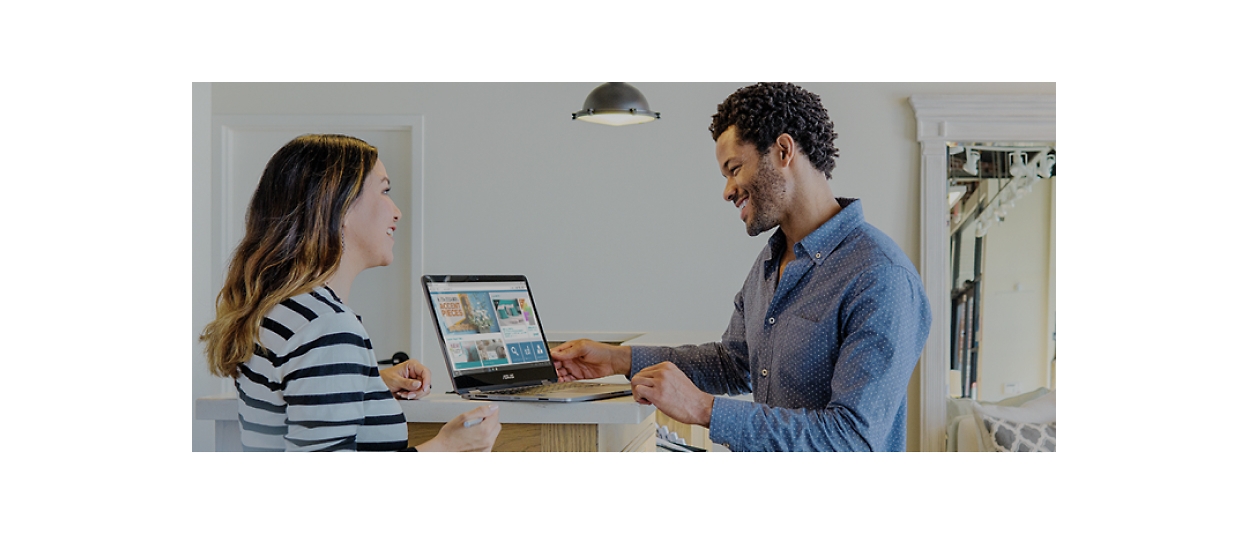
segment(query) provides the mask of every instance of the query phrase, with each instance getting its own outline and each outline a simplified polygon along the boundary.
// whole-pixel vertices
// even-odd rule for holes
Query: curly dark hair
[[[823,106],[819,96],[790,83],[759,83],[738,90],[722,102],[714,115],[709,129],[715,141],[729,127],[736,126],[739,139],[752,143],[761,155],[766,154],[780,134],[789,133],[814,166],[830,178],[838,152],[833,142],[837,137],[827,111]]]

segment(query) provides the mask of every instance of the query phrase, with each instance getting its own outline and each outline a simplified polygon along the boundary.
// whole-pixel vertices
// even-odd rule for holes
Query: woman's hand
[[[380,376],[394,396],[399,399],[410,400],[420,399],[430,393],[431,383],[431,373],[425,366],[414,360],[408,360],[388,368],[380,370]]]
[[[416,447],[417,451],[491,451],[501,427],[498,417],[498,405],[491,403],[461,414],[443,426],[436,437]],[[465,428],[465,423],[472,424]]]

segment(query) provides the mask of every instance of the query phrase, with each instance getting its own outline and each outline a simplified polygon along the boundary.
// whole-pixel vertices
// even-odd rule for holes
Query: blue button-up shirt
[[[708,393],[733,395],[753,392],[754,401],[715,397],[710,424],[710,439],[735,451],[905,451],[907,386],[931,327],[930,308],[919,277],[911,261],[888,236],[864,221],[861,203],[855,199],[839,199],[842,210],[794,246],[795,259],[789,262],[778,281],[779,263],[786,241],[782,231],[775,232],[757,259],[735,301],[735,310],[720,342],[671,348],[635,346],[632,350],[632,374],[662,361],[672,361],[700,388]]]

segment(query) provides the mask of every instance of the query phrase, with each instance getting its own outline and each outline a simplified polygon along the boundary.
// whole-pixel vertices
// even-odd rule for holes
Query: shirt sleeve
[[[844,312],[824,321],[841,321],[842,340],[837,354],[828,356],[836,362],[830,386],[831,397],[826,407],[815,409],[793,409],[773,407],[759,403],[716,397],[712,410],[710,438],[736,451],[877,451],[885,449],[887,436],[894,427],[905,425],[904,409],[907,387],[930,328],[930,312],[925,294],[915,274],[899,266],[885,266],[863,274],[848,291]]]
[[[729,325],[720,341],[698,345],[687,345],[675,347],[632,346],[632,364],[628,378],[645,368],[666,361],[676,364],[700,390],[713,394],[737,395],[750,392],[750,366],[745,336],[743,295],[739,291],[734,302],[735,308]]]
[[[287,433],[284,438],[287,451],[355,451],[357,433],[365,418],[365,399],[372,367],[366,339],[358,322],[347,314],[334,314],[317,318],[289,340],[282,368],[283,397],[287,405]]]

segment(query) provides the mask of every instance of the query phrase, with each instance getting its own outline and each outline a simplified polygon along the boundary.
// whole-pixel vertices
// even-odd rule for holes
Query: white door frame
[[[920,183],[920,212],[921,230],[920,271],[932,311],[932,327],[920,361],[920,451],[946,451],[946,408],[950,335],[949,211],[947,193],[947,144],[981,142],[1056,142],[1056,95],[915,95],[910,98],[916,120],[916,137],[921,146]]]
[[[229,210],[230,184],[225,175],[230,163],[230,135],[239,130],[261,130],[273,128],[299,128],[309,132],[336,132],[344,129],[411,132],[411,207],[415,214],[404,214],[410,225],[411,247],[411,279],[418,282],[423,272],[424,159],[423,154],[423,115],[310,115],[298,114],[291,115],[212,115],[213,149],[213,195],[215,224],[212,246],[219,258],[228,260],[236,243],[226,243],[234,226],[243,224],[243,214],[223,213]],[[424,316],[425,307],[418,306],[417,287],[413,284],[411,304],[410,357],[424,362],[421,354],[424,326],[428,321]],[[226,265],[217,263],[213,268],[213,281],[218,289],[223,282]],[[233,383],[224,378],[223,392],[233,392]]]

